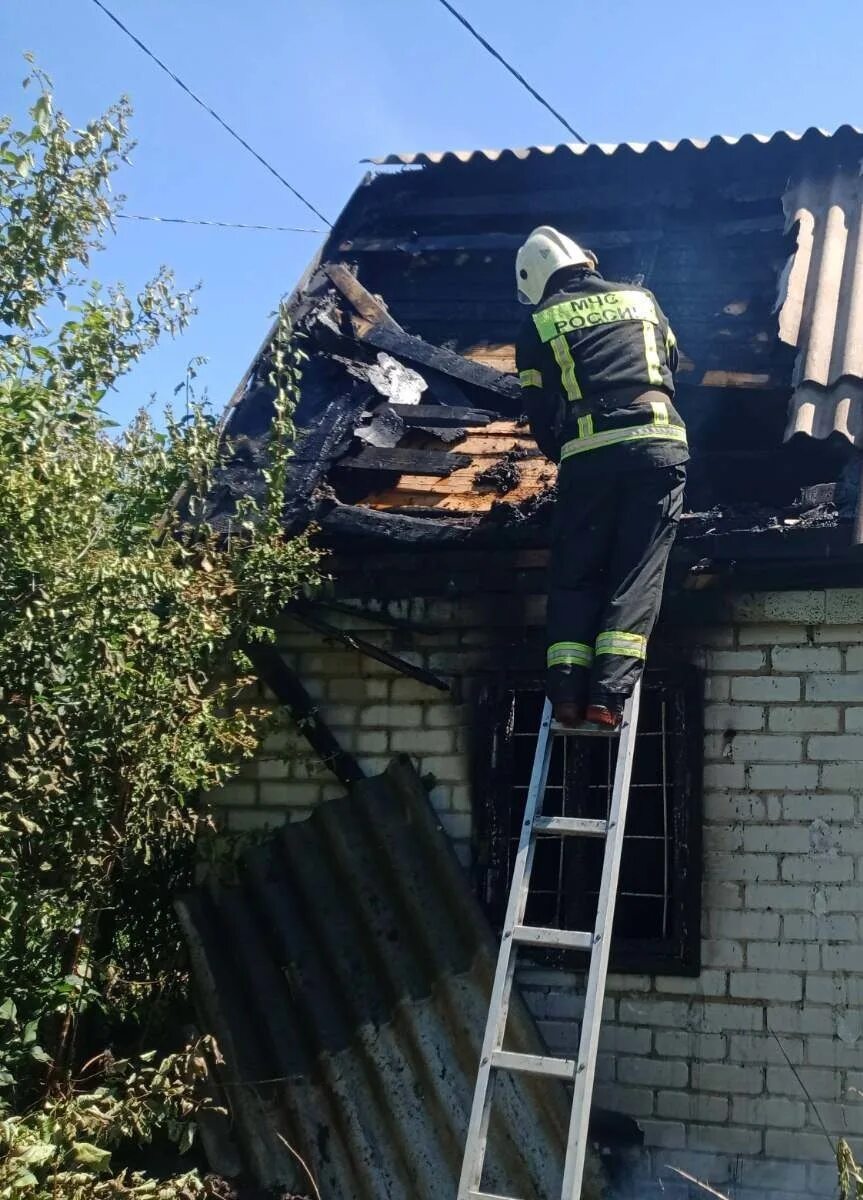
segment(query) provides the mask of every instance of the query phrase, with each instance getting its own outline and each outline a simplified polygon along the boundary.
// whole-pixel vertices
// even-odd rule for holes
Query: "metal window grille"
[[[615,921],[612,966],[618,970],[696,974],[699,968],[700,906],[700,766],[701,754],[700,687],[696,674],[689,670],[647,672],[644,686]],[[515,686],[488,698],[491,771],[487,775],[480,833],[480,857],[485,859],[484,900],[499,925],[506,901],[544,697],[540,686]],[[527,921],[535,924],[584,929],[593,926],[604,843],[593,839],[544,839],[538,842]],[[553,752],[545,809],[547,814],[602,818],[608,811],[617,743],[604,739],[558,739]]]

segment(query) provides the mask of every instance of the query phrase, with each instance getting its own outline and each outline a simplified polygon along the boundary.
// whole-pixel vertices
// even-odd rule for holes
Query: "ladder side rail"
[[[639,682],[625,707],[617,757],[608,824],[608,831],[598,901],[596,927],[587,980],[584,1014],[580,1039],[561,1200],[580,1200],[588,1137],[589,1122],[609,958],[631,776],[636,742],[641,686]]]
[[[546,699],[543,711],[514,868],[495,973],[468,1129],[457,1200],[467,1200],[471,1194],[479,1191],[484,1164],[493,1089],[492,1059],[495,1052],[502,1047],[516,963],[516,952],[512,936],[515,926],[523,924],[536,843],[533,822],[543,803],[553,744],[551,734],[552,704]]]

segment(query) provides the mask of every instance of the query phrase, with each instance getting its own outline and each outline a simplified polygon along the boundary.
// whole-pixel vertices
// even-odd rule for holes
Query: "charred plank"
[[[398,449],[367,447],[355,454],[339,460],[338,467],[362,470],[383,471],[438,477],[447,476],[457,469],[468,466],[473,461],[470,455],[437,451]]]
[[[300,731],[328,769],[347,787],[366,776],[357,761],[340,744],[321,716],[319,710],[297,675],[272,644],[257,642],[246,645],[246,652],[262,682],[271,690],[281,704],[289,710]]]
[[[328,264],[324,269],[327,276],[342,295],[353,307],[362,319],[370,326],[378,326],[398,332],[403,332],[400,325],[393,319],[384,305],[363,286],[347,267],[342,264]]]
[[[394,403],[386,407],[402,419],[406,426],[417,426],[425,428],[436,427],[484,426],[499,418],[497,413],[487,410],[441,405],[409,405]]]
[[[403,659],[391,654],[356,634],[340,629],[315,615],[307,609],[293,610],[294,619],[326,637],[336,639],[354,650],[384,664],[399,673],[442,691],[449,691],[449,685],[436,675]]]

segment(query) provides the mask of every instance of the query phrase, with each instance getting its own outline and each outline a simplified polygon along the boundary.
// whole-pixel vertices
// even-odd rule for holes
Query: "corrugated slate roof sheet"
[[[860,128],[846,124],[841,126],[834,132],[812,126],[802,133],[779,131],[771,135],[750,133],[737,136],[717,135],[706,139],[688,138],[673,140],[653,140],[648,142],[594,143],[564,143],[555,145],[461,151],[399,153],[363,160],[376,165],[430,166],[445,163],[469,163],[479,158],[493,163],[509,157],[521,160],[536,157],[571,154],[578,157],[601,154],[608,157],[626,151],[639,155],[652,150],[674,152],[683,148],[703,150],[723,145],[735,146],[741,143],[753,142],[765,145],[777,141],[797,142],[809,138],[827,139],[842,131],[863,132]]]
[[[226,1058],[226,1087],[243,1152],[260,1185],[302,1186],[279,1133],[303,1154],[326,1200],[438,1200],[455,1195],[495,956],[491,931],[410,764],[397,760],[383,776],[359,783],[349,797],[320,806],[309,820],[291,825],[246,857],[238,886],[209,888],[185,897],[178,906],[189,943],[202,1011]],[[558,1192],[567,1112],[564,1091],[548,1081],[504,1077],[499,1082],[486,1184],[491,1191],[538,1200]],[[517,994],[508,1029],[513,1049],[537,1051],[542,1043]]]
[[[787,275],[787,288],[780,315],[780,338],[798,348],[786,438],[801,432],[820,439],[838,433],[857,445],[863,445],[863,237],[860,230],[863,207],[863,182],[857,169],[839,169],[827,176],[804,176],[789,189],[783,200],[789,230],[797,226],[797,249]]]

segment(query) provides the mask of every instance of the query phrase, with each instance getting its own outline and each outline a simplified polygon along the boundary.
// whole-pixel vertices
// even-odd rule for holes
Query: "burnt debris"
[[[518,464],[529,456],[529,452],[523,447],[516,445],[504,453],[497,463],[477,472],[474,478],[474,486],[478,488],[491,488],[500,496],[505,495],[515,489],[521,481],[522,475],[521,470]]]

